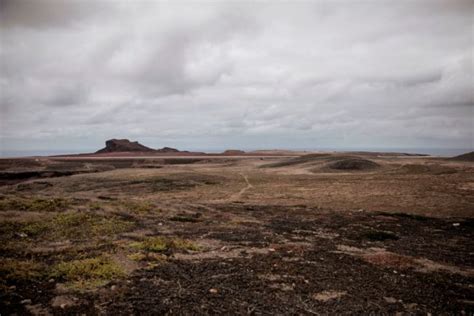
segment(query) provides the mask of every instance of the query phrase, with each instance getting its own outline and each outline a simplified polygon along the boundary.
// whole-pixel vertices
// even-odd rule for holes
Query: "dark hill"
[[[156,152],[163,153],[177,153],[181,152],[177,149],[168,147],[163,147],[163,148],[156,150]]]
[[[221,154],[224,155],[244,155],[245,153],[246,152],[241,150],[229,149],[231,150],[226,150]]]
[[[127,139],[113,139],[105,141],[106,147],[97,151],[96,153],[102,153],[125,152],[154,152],[155,150],[151,148],[145,146],[141,144],[136,141],[132,142]]]
[[[472,152],[471,152],[460,155],[450,158],[451,160],[462,161],[468,161],[473,162],[474,160],[474,151]]]
[[[370,160],[359,158],[347,158],[349,159],[344,159],[333,162],[328,165],[329,168],[339,170],[368,170],[378,168],[380,165]]]

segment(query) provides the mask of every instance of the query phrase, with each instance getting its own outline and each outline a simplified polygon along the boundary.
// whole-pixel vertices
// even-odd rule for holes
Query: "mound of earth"
[[[179,150],[174,148],[168,147],[163,147],[163,148],[156,150],[156,152],[163,153],[176,153],[180,152]]]
[[[145,146],[141,144],[136,141],[132,142],[127,139],[113,139],[105,141],[106,147],[97,151],[96,153],[101,153],[124,152],[151,152],[156,151],[153,149]]]
[[[368,160],[360,158],[350,158],[348,159],[344,159],[333,162],[328,165],[329,169],[342,170],[369,170],[374,169],[380,167],[380,165],[370,160]]]
[[[230,149],[231,150],[226,150],[221,154],[226,155],[241,155],[245,154],[245,151],[240,150]]]
[[[472,152],[471,152],[456,156],[451,158],[451,160],[464,161],[468,161],[473,162],[474,160],[474,151]]]
[[[333,158],[330,154],[324,154],[326,153],[318,154],[320,153],[316,154],[310,154],[292,158],[284,160],[279,162],[267,164],[266,164],[260,167],[265,168],[273,168],[286,167],[303,164],[317,162]]]

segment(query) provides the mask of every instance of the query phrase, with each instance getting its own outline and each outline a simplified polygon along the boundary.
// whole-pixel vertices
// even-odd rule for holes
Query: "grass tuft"
[[[199,246],[198,246],[190,241],[178,238],[156,237],[152,237],[140,242],[134,242],[130,244],[131,247],[137,249],[149,252],[164,252],[170,250],[187,250],[196,251],[200,250]]]
[[[52,271],[51,276],[62,279],[71,287],[77,289],[88,289],[103,285],[111,280],[125,276],[125,271],[116,263],[108,257],[104,256],[99,257],[83,259],[60,263],[55,266]]]
[[[146,201],[141,201],[130,200],[126,201],[123,201],[122,204],[126,209],[134,213],[143,214],[147,214],[157,210],[156,206],[151,203]]]
[[[7,258],[0,260],[0,280],[5,281],[30,281],[34,279],[42,278],[45,274],[44,266],[34,261],[30,260],[18,260]]]
[[[40,198],[28,199],[10,198],[6,199],[0,200],[0,211],[10,211],[49,212],[53,212],[62,211],[68,208],[70,204],[67,200],[61,198],[47,199],[38,199]]]
[[[116,234],[130,230],[134,226],[133,222],[128,221],[121,219],[116,216],[104,216],[96,214],[80,212],[67,212],[65,213],[60,213],[48,220],[43,220],[21,224],[12,223],[11,227],[9,230],[9,235],[13,236],[14,233],[24,233],[30,238],[34,238],[41,237],[50,240],[61,240],[70,239],[79,240],[97,237],[110,237]]]

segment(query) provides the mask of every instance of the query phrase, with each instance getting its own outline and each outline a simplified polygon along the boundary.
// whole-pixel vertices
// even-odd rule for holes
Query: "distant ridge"
[[[450,160],[463,161],[468,161],[473,162],[474,160],[474,151],[472,152],[470,152],[463,154],[450,158]]]

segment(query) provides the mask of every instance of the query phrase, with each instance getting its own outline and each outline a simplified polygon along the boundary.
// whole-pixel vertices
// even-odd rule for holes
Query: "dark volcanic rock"
[[[145,146],[141,144],[136,141],[132,142],[127,139],[112,139],[106,141],[106,147],[96,152],[97,153],[101,153],[124,152],[151,152],[156,151],[153,149]]]

